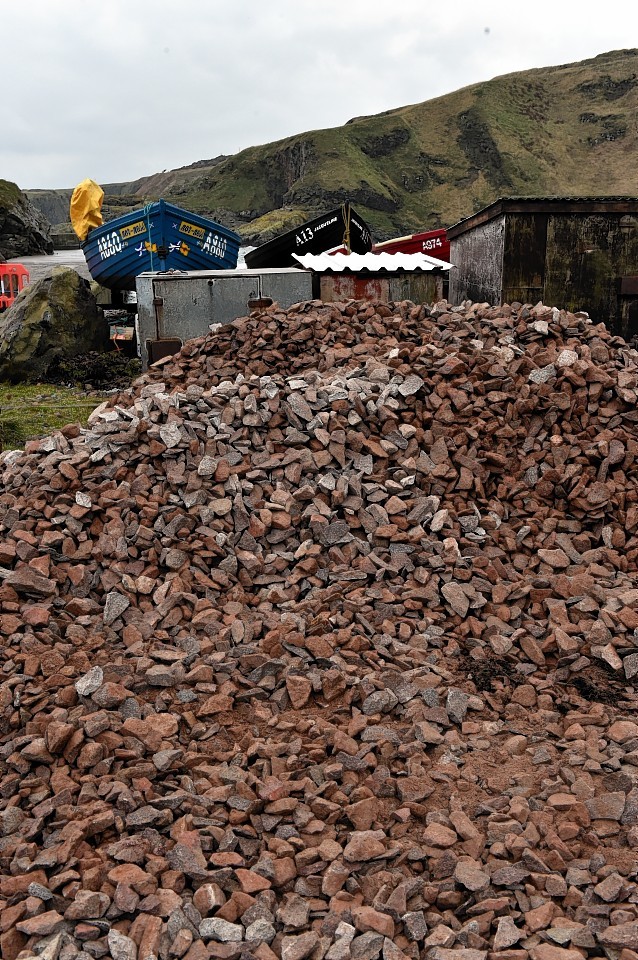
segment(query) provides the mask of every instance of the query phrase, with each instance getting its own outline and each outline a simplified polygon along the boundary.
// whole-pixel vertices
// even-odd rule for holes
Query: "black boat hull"
[[[305,223],[299,227],[269,241],[249,252],[245,256],[246,266],[250,269],[295,267],[299,265],[292,255],[319,254],[346,244],[347,240],[347,232],[349,227],[349,247],[352,252],[363,254],[369,252],[372,246],[372,239],[368,226],[349,204],[343,204],[341,207]]]

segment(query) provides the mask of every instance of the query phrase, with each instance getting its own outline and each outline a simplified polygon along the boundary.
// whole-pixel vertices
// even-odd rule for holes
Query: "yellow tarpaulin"
[[[70,203],[70,217],[73,228],[80,241],[84,241],[91,230],[103,224],[101,211],[104,193],[101,187],[91,179],[85,179],[74,188]]]

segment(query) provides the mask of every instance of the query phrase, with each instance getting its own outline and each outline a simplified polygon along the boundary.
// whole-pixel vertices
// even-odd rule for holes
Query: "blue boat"
[[[146,271],[179,271],[235,269],[237,262],[241,237],[225,227],[211,220],[181,209],[162,199],[92,229],[81,245],[91,277],[101,285],[112,290],[135,289],[135,276]]]

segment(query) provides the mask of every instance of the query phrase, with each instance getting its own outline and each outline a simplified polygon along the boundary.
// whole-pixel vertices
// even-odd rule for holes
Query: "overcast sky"
[[[455,0],[155,0],[2,0],[0,71],[4,96],[0,142],[0,178],[16,182],[23,189],[72,187],[86,176],[103,183],[126,181],[309,130],[342,125],[351,118],[430,99],[470,84],[515,71],[573,62],[613,50],[638,46],[638,6],[637,2],[573,0]]]

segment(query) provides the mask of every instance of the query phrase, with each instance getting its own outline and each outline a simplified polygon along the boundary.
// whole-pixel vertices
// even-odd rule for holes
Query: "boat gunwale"
[[[186,260],[177,262],[175,256],[181,244],[191,242],[187,255],[192,254],[190,262],[195,264],[194,269],[214,268],[224,270],[236,268],[242,238],[232,230],[219,222],[179,207],[165,200],[158,200],[108,221],[91,230],[81,245],[90,274],[95,281],[108,288],[134,288],[136,276],[150,269],[155,269],[154,260],[158,253],[149,248],[145,253],[133,244],[138,241],[154,245],[153,230],[156,225],[150,221],[160,219],[157,228],[160,241],[158,249],[167,251],[165,256],[158,256],[158,266],[161,270],[178,269],[191,272]],[[206,254],[200,253],[203,249],[202,243],[193,243],[194,236],[180,230],[176,223],[170,224],[171,220],[186,222],[202,234],[198,239],[207,243],[212,235],[223,240],[225,244],[223,257],[209,250]],[[99,241],[115,233],[122,248],[104,258]],[[137,222],[146,222],[146,229],[122,240],[120,231]],[[171,248],[172,239],[180,242]]]

